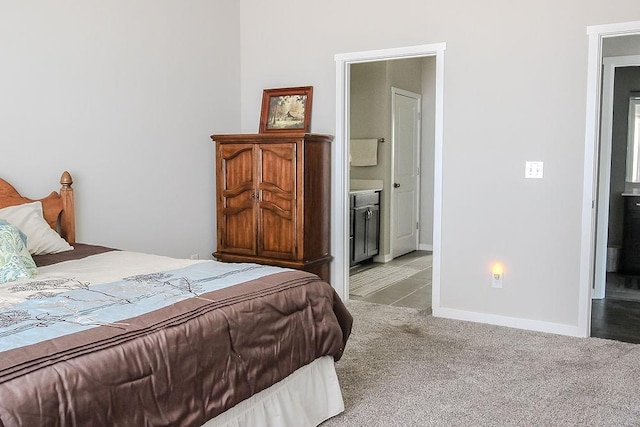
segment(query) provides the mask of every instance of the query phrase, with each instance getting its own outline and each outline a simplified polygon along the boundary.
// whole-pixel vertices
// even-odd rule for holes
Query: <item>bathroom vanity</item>
[[[350,267],[364,261],[370,259],[379,253],[380,232],[380,199],[382,188],[382,184],[375,181],[352,185],[349,193],[350,211]]]
[[[632,275],[640,275],[640,193],[636,192],[626,192],[622,194],[624,201],[623,237],[621,259],[621,273]]]

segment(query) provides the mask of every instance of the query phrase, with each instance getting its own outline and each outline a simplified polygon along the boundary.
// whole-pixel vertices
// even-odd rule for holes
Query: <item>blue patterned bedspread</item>
[[[227,264],[211,261],[192,265],[185,268],[130,276],[111,283],[91,284],[72,277],[38,279],[0,285],[0,352],[9,350],[99,326],[119,327],[123,325],[122,320],[141,315],[186,299],[195,297],[236,284],[286,270],[281,268],[251,264]]]

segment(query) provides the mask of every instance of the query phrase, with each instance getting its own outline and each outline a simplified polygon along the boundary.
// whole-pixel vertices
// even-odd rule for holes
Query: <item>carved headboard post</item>
[[[74,194],[72,186],[73,182],[70,172],[64,171],[60,179],[61,188],[60,190],[60,194],[62,202],[62,210],[60,219],[61,235],[71,244],[75,244],[75,225],[74,202]]]

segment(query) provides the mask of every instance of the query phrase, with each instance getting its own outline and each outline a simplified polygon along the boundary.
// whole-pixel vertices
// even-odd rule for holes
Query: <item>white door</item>
[[[419,227],[418,221],[419,197],[420,133],[420,115],[421,95],[396,88],[392,88],[392,162],[391,215],[391,253],[394,258],[418,249]]]

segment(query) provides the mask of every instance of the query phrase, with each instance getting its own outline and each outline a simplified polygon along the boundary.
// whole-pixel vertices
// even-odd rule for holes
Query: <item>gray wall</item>
[[[22,193],[33,198],[44,196],[59,186],[58,181],[62,171],[69,169],[75,179],[78,240],[126,249],[184,257],[197,253],[201,258],[208,257],[215,248],[215,195],[214,150],[209,135],[215,132],[237,132],[240,126],[239,6],[235,0],[190,0],[183,2],[145,0],[129,1],[61,1],[0,1],[0,51],[2,55],[0,71],[0,176],[14,183]]]
[[[388,81],[388,61],[380,61],[351,65],[350,96],[350,132],[352,138],[384,138],[388,143],[391,139],[390,112],[390,87]],[[378,162],[377,166],[355,167],[350,167],[350,178],[355,179],[379,179],[385,181],[385,188],[387,188],[389,178],[390,158],[389,144],[378,146]]]
[[[632,55],[636,55],[640,54],[640,35],[629,35],[631,36],[613,37],[604,39],[602,48],[603,53],[603,57],[611,57]]]
[[[635,0],[540,2],[471,1],[453,2],[428,2],[404,0],[372,6],[366,0],[303,2],[293,8],[283,1],[242,0],[241,7],[242,37],[242,127],[246,132],[257,129],[261,92],[266,87],[314,85],[313,132],[336,133],[336,77],[335,54],[446,42],[444,77],[444,127],[442,203],[441,308],[573,326],[578,324],[582,203],[584,169],[588,43],[587,26],[640,20],[640,11]],[[526,160],[544,160],[544,180],[525,180],[524,169]],[[490,288],[490,267],[496,260],[504,264],[504,289]],[[292,27],[273,22],[304,22],[304,32],[292,38]],[[274,40],[287,40],[286,48],[275,48]],[[397,10],[409,12],[394,18]]]
[[[389,217],[390,207],[390,199],[389,195],[391,182],[390,172],[391,168],[391,101],[391,87],[389,83],[389,61],[382,61],[351,65],[350,94],[350,134],[352,139],[365,138],[384,138],[386,142],[378,145],[378,164],[374,166],[358,167],[350,167],[350,179],[375,179],[383,181],[383,191],[381,197],[380,224],[381,229],[380,238],[380,252],[376,260],[390,255],[389,245],[390,225]]]

